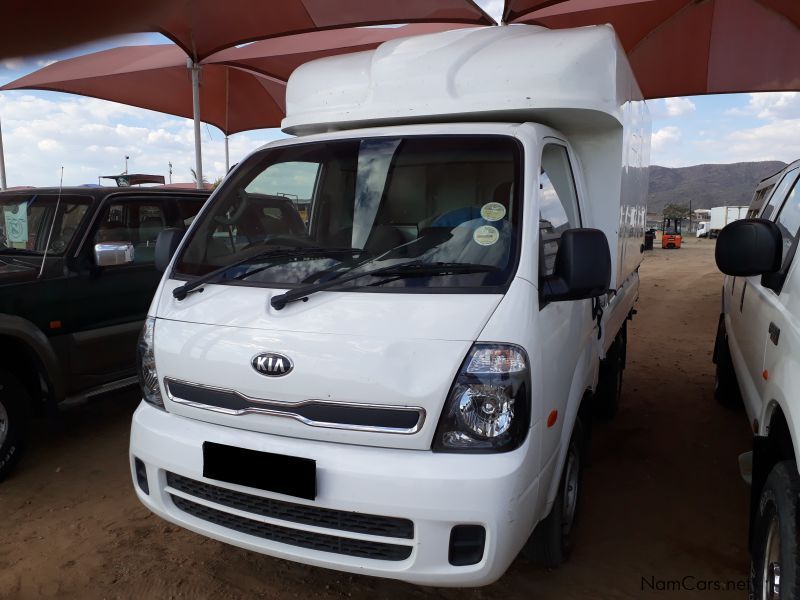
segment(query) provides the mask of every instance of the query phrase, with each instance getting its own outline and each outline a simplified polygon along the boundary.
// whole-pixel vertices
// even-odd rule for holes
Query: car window
[[[800,229],[800,186],[795,185],[789,193],[783,206],[775,222],[779,227],[782,237],[782,248],[783,252],[782,271],[788,266],[790,252],[794,244]]]
[[[556,144],[547,144],[543,151],[540,176],[540,276],[549,276],[553,273],[560,237],[565,230],[580,227],[580,217],[576,190],[566,147]]]
[[[178,226],[189,227],[205,202],[206,198],[176,198],[175,201],[178,211],[180,223],[177,223]]]
[[[158,235],[166,226],[163,208],[161,204],[150,200],[122,200],[110,203],[104,211],[94,233],[94,243],[111,242],[127,242],[132,244],[134,248],[134,264],[145,264],[154,262],[155,246]]]
[[[776,208],[780,207],[786,195],[793,185],[800,171],[800,167],[788,171],[783,177],[761,213],[761,218],[768,219],[772,219],[776,212]]]
[[[89,198],[77,196],[64,196],[60,197],[56,194],[3,194],[0,198],[0,249],[5,248],[10,251],[17,250],[44,253],[45,249],[51,254],[63,254],[78,229],[88,210],[91,202]]]

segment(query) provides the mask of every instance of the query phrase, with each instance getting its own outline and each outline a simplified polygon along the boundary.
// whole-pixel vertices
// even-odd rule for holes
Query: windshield
[[[76,196],[62,196],[59,201],[57,194],[0,194],[0,209],[2,213],[0,220],[0,251],[43,254],[46,248],[48,253],[56,255],[63,254],[79,227],[90,205],[90,199]]]
[[[369,276],[349,281],[343,288],[489,288],[507,285],[515,267],[521,219],[519,194],[520,150],[515,139],[498,136],[417,136],[401,138],[369,138],[295,145],[263,151],[249,158],[226,182],[210,208],[206,210],[176,264],[175,274],[188,280],[237,263],[214,282],[285,288],[317,283],[412,260],[421,264],[484,265],[491,269],[418,270],[399,277]]]

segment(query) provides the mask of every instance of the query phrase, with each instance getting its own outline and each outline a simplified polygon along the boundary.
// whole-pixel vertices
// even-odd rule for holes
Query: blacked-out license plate
[[[209,442],[203,442],[203,477],[312,500],[316,499],[316,460],[257,451]]]

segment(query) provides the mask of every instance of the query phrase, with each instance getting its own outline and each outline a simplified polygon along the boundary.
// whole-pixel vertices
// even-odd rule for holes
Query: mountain
[[[787,164],[777,161],[766,161],[725,164],[707,164],[677,168],[650,166],[650,182],[648,202],[648,213],[661,213],[665,205],[671,203],[688,205],[690,201],[693,209],[729,205],[749,205],[755,188],[759,181],[781,170]]]

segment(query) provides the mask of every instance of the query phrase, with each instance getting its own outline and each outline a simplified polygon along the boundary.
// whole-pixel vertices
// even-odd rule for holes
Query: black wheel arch
[[[0,369],[8,370],[21,380],[34,400],[46,400],[58,402],[66,397],[66,389],[60,364],[48,339],[33,323],[17,316],[0,314]]]
[[[770,473],[777,463],[784,461],[791,461],[796,464],[796,456],[789,426],[783,411],[780,406],[776,405],[772,412],[767,430],[767,435],[763,436],[759,435],[754,436],[753,441],[752,475],[750,509],[750,527],[749,546],[752,552],[754,547],[753,532],[754,521],[762,490]]]

